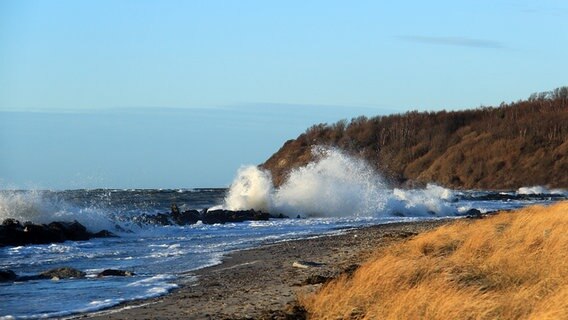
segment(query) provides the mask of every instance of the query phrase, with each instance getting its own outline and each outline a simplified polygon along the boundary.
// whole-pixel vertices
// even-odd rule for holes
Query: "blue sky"
[[[228,185],[240,164],[261,163],[287,140],[295,137],[312,124],[354,117],[363,113],[368,116],[411,110],[437,110],[493,105],[526,97],[531,93],[566,85],[566,57],[568,53],[568,7],[565,1],[276,1],[104,1],[56,1],[0,0],[0,186],[32,188],[153,187],[207,187]]]

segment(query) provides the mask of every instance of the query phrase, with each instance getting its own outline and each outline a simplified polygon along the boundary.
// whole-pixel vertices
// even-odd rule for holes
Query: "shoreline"
[[[456,219],[434,220],[390,223],[351,229],[342,232],[301,239],[262,244],[258,247],[231,252],[223,257],[221,263],[193,271],[183,273],[177,282],[179,287],[160,297],[125,302],[113,307],[90,313],[66,317],[66,319],[215,319],[285,319],[290,316],[300,317],[296,302],[297,296],[314,292],[325,282],[345,272],[352,272],[375,251],[394,243],[451,222]],[[297,262],[309,262],[299,266]]]

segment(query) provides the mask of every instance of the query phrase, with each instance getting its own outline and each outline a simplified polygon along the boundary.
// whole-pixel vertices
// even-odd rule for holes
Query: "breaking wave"
[[[412,190],[390,189],[381,177],[363,160],[349,155],[337,149],[318,146],[312,150],[315,160],[307,165],[293,170],[279,188],[274,188],[270,173],[255,166],[242,167],[238,172],[225,200],[225,208],[232,210],[245,210],[252,209],[292,215],[330,217],[353,216],[401,215],[407,216],[448,215],[458,214],[457,210],[447,203],[453,198],[452,191],[435,185],[430,185],[424,190]]]
[[[77,221],[86,226],[90,230],[99,230],[112,228],[115,225],[108,216],[105,210],[94,207],[78,207],[48,191],[30,190],[26,191],[0,191],[0,222],[5,219],[12,218],[24,222],[28,221],[41,224],[56,221]]]
[[[273,193],[273,186],[271,177],[268,171],[261,170],[254,166],[244,166],[239,169],[225,200],[227,207],[232,210],[236,210],[249,209],[253,208],[258,210],[271,211],[271,196]]]
[[[530,187],[522,187],[517,190],[517,194],[526,195],[567,195],[568,193],[566,190],[560,189],[548,189],[547,187],[541,186],[534,186]]]
[[[429,216],[433,215],[446,216],[454,215],[458,213],[456,208],[448,204],[455,199],[452,191],[448,189],[429,183],[425,189],[406,190],[398,189],[394,189],[391,197],[389,197],[387,204],[387,212],[392,215],[417,216]]]

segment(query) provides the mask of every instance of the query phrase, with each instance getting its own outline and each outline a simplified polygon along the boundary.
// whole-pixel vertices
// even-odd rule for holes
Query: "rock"
[[[10,245],[17,246],[31,244],[39,244],[64,241],[64,238],[51,231],[44,225],[37,225],[27,222],[22,226],[19,221],[13,219],[6,219],[0,227],[0,246]]]
[[[197,223],[201,218],[199,211],[195,210],[189,210],[182,212],[177,211],[175,214],[173,210],[172,211],[172,217],[174,222],[179,225],[188,225]]]
[[[143,215],[134,219],[134,221],[140,224],[175,225],[190,225],[201,221],[205,224],[219,224],[249,221],[258,221],[267,220],[271,218],[289,218],[283,214],[273,215],[261,211],[251,210],[237,210],[237,211],[218,209],[213,210],[205,209],[201,212],[194,210],[188,210],[181,212],[176,204],[172,204],[170,213],[158,213],[154,215]]]
[[[173,215],[180,214],[179,209],[177,206],[177,204],[173,203],[171,206],[171,214]]]
[[[302,284],[305,285],[311,285],[322,284],[327,282],[333,279],[332,277],[329,277],[317,274],[313,274],[307,277]]]
[[[11,219],[6,219],[0,226],[0,246],[12,245],[15,246],[22,245],[25,243],[24,238],[23,226],[21,226],[18,221],[16,225],[12,223]]]
[[[66,236],[62,233],[58,233],[58,232],[49,228],[44,225],[37,225],[27,221],[24,225],[25,239],[26,244],[39,244],[52,243],[63,242],[66,240]]]
[[[15,227],[22,228],[21,224],[18,220],[11,218],[7,218],[9,219],[5,219],[2,223],[2,226],[12,228],[17,228]]]
[[[165,225],[171,225],[168,214],[158,213],[154,215],[148,214],[147,214],[139,216],[133,219],[133,221],[139,224],[144,224]]]
[[[60,234],[63,234],[67,240],[75,240],[73,241],[82,240],[88,240],[92,237],[91,233],[87,231],[86,227],[76,221],[71,222],[53,222],[48,225],[48,228]]]
[[[483,218],[483,216],[480,210],[474,208],[469,210],[465,213],[467,218],[474,219],[479,219]]]
[[[118,237],[118,236],[111,232],[107,230],[102,230],[98,232],[93,234],[92,235],[93,238],[103,238],[114,237]]]
[[[98,274],[97,277],[116,276],[126,276],[124,277],[134,276],[135,274],[134,272],[128,271],[112,269],[106,269]]]
[[[75,241],[88,240],[95,237],[110,237],[115,235],[108,231],[103,230],[95,234],[88,231],[85,226],[76,221],[70,222],[65,222],[59,221],[53,222],[48,225],[40,224],[35,224],[31,222],[25,222],[23,226],[16,219],[6,219],[0,227],[0,246],[16,246],[34,244],[41,244],[58,243],[70,240]]]
[[[86,274],[79,270],[73,268],[67,267],[63,267],[61,268],[53,269],[43,272],[38,275],[26,276],[17,277],[14,281],[19,282],[31,281],[52,279],[50,280],[57,281],[63,279],[78,278],[76,279],[84,278]]]
[[[323,266],[325,264],[315,262],[305,261],[296,261],[294,262],[293,262],[292,266],[297,268],[306,269],[310,268],[319,267]]]
[[[210,210],[203,213],[201,220],[204,224],[214,224],[219,223],[221,224],[234,222],[253,221],[264,221],[270,219],[270,214],[261,211],[249,210],[234,211],[226,210]]]
[[[12,270],[0,270],[0,283],[5,282],[12,282],[16,280],[17,276]]]
[[[68,267],[61,267],[63,268],[52,269],[41,273],[40,276],[44,277],[46,279],[51,279],[56,278],[60,279],[77,278],[84,278],[86,274],[86,273],[76,269]]]

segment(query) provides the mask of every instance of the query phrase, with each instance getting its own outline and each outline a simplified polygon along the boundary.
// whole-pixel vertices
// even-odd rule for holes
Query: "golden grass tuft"
[[[308,312],[310,319],[568,319],[568,202],[562,202],[549,207],[533,206],[514,212],[503,212],[489,218],[473,221],[458,221],[392,246],[377,253],[350,277],[343,276],[325,286],[315,295],[302,297],[301,302]]]

